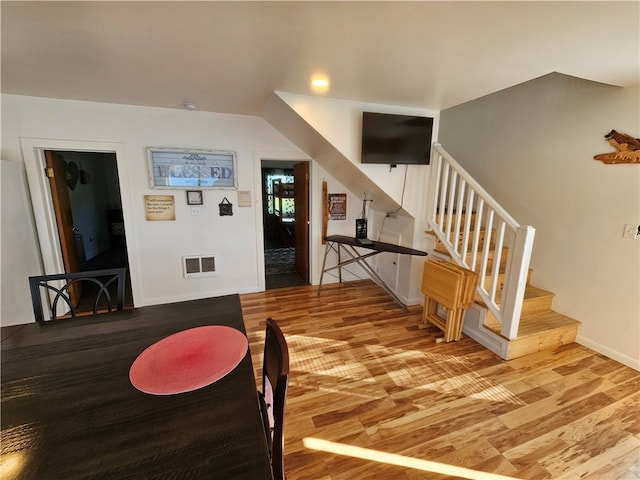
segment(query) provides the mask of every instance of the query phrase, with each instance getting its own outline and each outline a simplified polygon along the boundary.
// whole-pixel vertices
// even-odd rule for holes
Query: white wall
[[[593,159],[593,155],[614,151],[602,137],[612,129],[638,137],[640,132],[639,107],[639,87],[617,88],[556,74],[543,77],[441,112],[439,141],[520,223],[535,226],[536,235],[531,266],[533,270],[532,284],[556,293],[552,308],[582,322],[578,334],[578,342],[640,370],[640,238],[634,241],[622,238],[624,223],[640,223],[640,165],[607,165]]]
[[[21,163],[3,160],[0,163],[1,196],[0,201],[0,261],[0,325],[4,326],[17,324],[33,321],[33,313],[28,281],[29,276],[40,274],[40,256],[35,234],[35,230],[29,204],[26,181]]]
[[[306,95],[300,95],[278,92],[279,96],[302,118],[335,148],[402,208],[402,214],[386,218],[387,213],[396,211],[398,207],[390,207],[388,203],[366,191],[354,193],[359,204],[354,216],[348,216],[348,230],[343,234],[354,235],[355,221],[360,212],[364,195],[373,199],[369,221],[369,238],[376,239],[381,228],[398,234],[402,245],[426,251],[424,208],[426,204],[427,182],[430,167],[421,165],[400,165],[395,168],[385,165],[362,164],[360,160],[362,131],[361,126],[363,111],[433,117],[434,121],[432,141],[437,138],[439,126],[439,112],[433,110],[369,103]],[[398,261],[400,273],[397,284],[389,283],[406,304],[413,305],[422,303],[421,282],[424,258],[400,255]],[[374,267],[380,269],[377,261],[383,257],[377,257],[372,263]],[[323,164],[322,159],[316,155],[318,163]]]
[[[280,92],[277,94],[282,98],[323,137],[378,185],[399,204],[402,202],[405,209],[415,218],[420,219],[424,202],[424,188],[428,173],[428,166],[409,166],[401,165],[392,169],[387,165],[360,164],[361,142],[361,124],[363,111],[409,115],[427,116],[434,118],[433,141],[438,137],[439,112],[431,110],[390,105],[384,105],[305,95],[297,95]],[[406,188],[403,188],[405,181],[405,172],[407,172]],[[372,209],[377,210],[374,197]]]
[[[326,245],[322,243],[321,238],[323,213],[322,212],[322,182],[327,181],[327,193],[347,193],[347,220],[328,220],[327,229],[327,235],[340,235],[355,236],[355,220],[360,214],[362,207],[362,201],[360,196],[345,188],[341,182],[319,164],[322,162],[314,162],[314,167],[311,173],[312,179],[312,205],[317,205],[320,209],[312,207],[314,212],[319,213],[310,217],[312,231],[318,233],[313,235],[314,247],[311,253],[311,263],[317,266],[311,283],[318,284],[320,280],[321,268],[325,253]],[[352,265],[342,271],[342,277],[343,281],[355,280],[370,277],[363,270],[356,265]],[[338,269],[325,273],[322,280],[323,284],[338,282]],[[327,266],[337,265],[337,255],[331,250],[327,257]]]
[[[30,139],[50,139],[56,146],[112,143],[118,145],[118,162],[135,304],[139,306],[233,293],[256,291],[264,289],[260,194],[260,152],[268,152],[268,159],[305,159],[309,158],[259,117],[198,112],[8,95],[2,95],[2,158],[23,165],[22,143],[39,143]],[[178,147],[188,149],[222,149],[238,152],[238,189],[251,191],[254,207],[238,207],[236,191],[205,190],[201,216],[191,216],[184,190],[154,190],[149,188],[146,147]],[[181,256],[211,253],[216,255],[218,274],[215,278],[182,279]],[[144,194],[169,194],[175,196],[176,221],[146,221],[144,208]],[[220,217],[217,204],[226,196],[233,204],[234,216]],[[2,264],[4,269],[6,259],[3,250]],[[30,314],[24,321],[33,321]]]

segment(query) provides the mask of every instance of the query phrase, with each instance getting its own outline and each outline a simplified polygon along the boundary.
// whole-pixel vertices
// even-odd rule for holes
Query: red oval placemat
[[[205,326],[185,330],[169,336],[148,347],[136,359],[130,368],[129,377],[134,387],[145,393],[157,395],[167,395],[188,392],[208,385],[222,378],[236,367],[244,357],[248,349],[248,341],[246,336],[236,329],[225,326]]]

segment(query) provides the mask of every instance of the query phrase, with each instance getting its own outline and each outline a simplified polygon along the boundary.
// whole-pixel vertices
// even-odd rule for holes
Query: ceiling
[[[599,82],[621,86],[637,84],[640,70],[640,2],[627,2],[532,2],[510,1],[488,2],[396,2],[312,2],[217,2],[213,1],[133,2],[1,2],[2,93],[127,104],[182,108],[184,101],[195,102],[200,110],[230,113],[261,115],[274,90],[308,95],[310,74],[321,70],[330,76],[332,86],[326,95],[337,98],[441,110],[555,71]]]

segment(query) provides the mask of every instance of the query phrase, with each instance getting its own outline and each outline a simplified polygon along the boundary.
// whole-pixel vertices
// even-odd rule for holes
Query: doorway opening
[[[264,160],[261,167],[263,206],[263,230],[265,254],[265,283],[266,289],[280,288],[308,284],[309,278],[308,217],[309,204],[308,197],[309,187],[308,162],[300,162]]]
[[[44,150],[45,157],[65,273],[124,267],[128,268],[125,295],[125,308],[133,308],[133,302],[120,190],[116,154],[100,152]],[[91,300],[96,294],[89,288],[83,288],[75,300],[78,304],[77,312],[92,309]]]

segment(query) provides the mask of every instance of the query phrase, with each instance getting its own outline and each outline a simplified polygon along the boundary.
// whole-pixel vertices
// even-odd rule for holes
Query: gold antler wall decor
[[[640,140],[629,135],[619,133],[615,130],[613,130],[604,136],[608,143],[616,149],[616,151],[604,154],[599,154],[594,156],[594,159],[599,160],[606,164],[619,164],[623,163],[630,164],[640,164]]]

